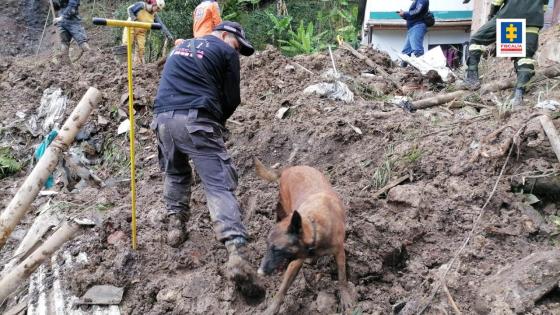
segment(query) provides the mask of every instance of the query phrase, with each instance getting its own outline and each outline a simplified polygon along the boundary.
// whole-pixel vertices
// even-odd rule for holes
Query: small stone
[[[108,124],[109,123],[108,119],[107,119],[104,117],[100,115],[98,115],[98,121],[97,121],[99,125],[104,126]]]
[[[324,291],[320,291],[322,292],[319,292],[315,302],[316,304],[317,311],[321,314],[330,314],[335,312],[336,310],[336,300],[334,295]]]
[[[126,236],[124,232],[120,230],[114,232],[107,237],[107,243],[113,245],[117,244],[119,242],[124,241],[124,239]]]
[[[180,292],[172,288],[164,288],[157,293],[156,300],[159,302],[169,302],[171,303],[176,302]]]
[[[422,198],[423,192],[422,188],[416,185],[400,185],[391,189],[388,194],[388,198],[389,202],[402,203],[408,205],[412,207],[420,207]]]

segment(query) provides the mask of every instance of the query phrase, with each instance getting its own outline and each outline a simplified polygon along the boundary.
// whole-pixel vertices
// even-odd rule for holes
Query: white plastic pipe
[[[36,197],[49,176],[55,169],[58,163],[62,153],[74,140],[81,127],[85,124],[89,116],[94,108],[100,100],[101,94],[96,88],[90,87],[79,103],[64,124],[58,134],[58,135],[47,149],[30,174],[22,185],[6,208],[0,215],[0,248],[2,248],[13,230],[27,212],[30,205]]]
[[[9,272],[0,281],[0,302],[4,301],[7,297],[15,291],[45,260],[50,258],[64,243],[73,238],[80,229],[80,225],[74,221],[67,221],[62,224],[60,228],[54,232],[51,236],[28,257]]]

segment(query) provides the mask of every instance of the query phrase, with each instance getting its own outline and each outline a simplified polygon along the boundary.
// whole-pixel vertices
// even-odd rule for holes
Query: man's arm
[[[412,10],[407,12],[404,12],[402,16],[405,20],[413,20],[422,17],[423,10],[424,10],[427,5],[426,0],[418,0],[416,7]]]
[[[240,103],[240,68],[239,57],[236,53],[232,53],[226,61],[228,66],[225,76],[224,80],[225,80],[223,88],[223,98],[224,96],[222,107],[223,105],[224,122],[232,115],[237,107]]]
[[[221,23],[222,22],[221,13],[218,2],[214,2],[212,5],[212,9],[211,7],[212,13],[213,27],[215,27]]]
[[[137,15],[139,11],[146,8],[146,3],[142,2],[137,2],[132,5],[128,7],[127,12],[129,17],[132,21],[136,21],[137,19]]]
[[[164,34],[168,39],[173,40],[173,36],[169,30],[165,25],[161,19],[160,19],[159,15],[156,15],[153,22],[161,24],[162,28],[161,29]]]
[[[77,15],[80,2],[79,0],[69,0],[68,5],[61,11],[61,15],[60,16],[65,19],[70,19],[75,16]]]

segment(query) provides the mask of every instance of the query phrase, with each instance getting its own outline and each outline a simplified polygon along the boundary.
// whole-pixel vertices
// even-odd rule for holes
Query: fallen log
[[[55,139],[35,166],[6,208],[0,215],[0,249],[5,244],[8,238],[15,227],[28,210],[30,205],[36,197],[49,176],[55,169],[64,150],[73,142],[76,135],[87,120],[94,107],[100,101],[101,93],[96,88],[90,87],[79,103],[64,124]]]
[[[457,99],[461,99],[470,94],[475,93],[475,91],[465,90],[460,90],[412,102],[412,109],[424,109],[444,104]],[[484,94],[491,92],[494,92],[507,89],[514,87],[516,83],[515,79],[495,82],[484,84],[477,93]],[[533,84],[547,78],[552,78],[560,76],[560,67],[556,66],[551,66],[536,72],[536,74],[533,80]]]
[[[551,146],[557,157],[560,162],[560,138],[554,125],[550,117],[546,115],[541,115],[539,119],[544,130],[550,142]]]
[[[40,246],[28,257],[9,272],[0,280],[0,301],[3,301],[19,287],[33,272],[38,267],[64,244],[69,240],[76,236],[77,232],[81,229],[81,225],[75,221],[65,221],[60,227],[57,231],[56,231]]]

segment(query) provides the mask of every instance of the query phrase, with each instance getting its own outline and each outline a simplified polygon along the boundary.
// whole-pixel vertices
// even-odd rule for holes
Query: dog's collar
[[[306,246],[306,254],[309,256],[311,256],[315,255],[316,247],[317,227],[315,222],[312,218],[308,217],[307,219],[311,222],[313,233],[313,239],[311,244]]]

